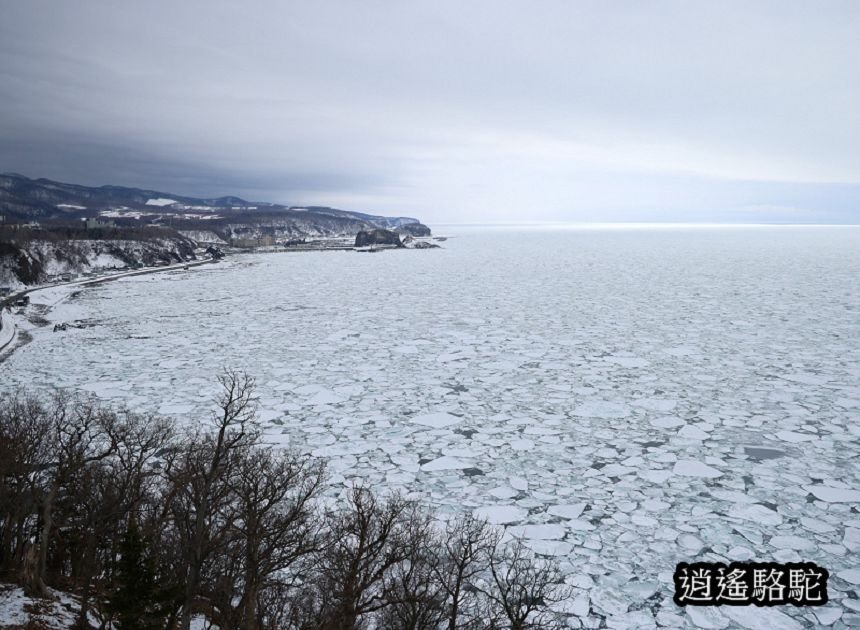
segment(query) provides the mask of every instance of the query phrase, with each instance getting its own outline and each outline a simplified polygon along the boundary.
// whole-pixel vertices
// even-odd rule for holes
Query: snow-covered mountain
[[[417,219],[410,217],[389,217],[320,206],[290,206],[265,202],[251,202],[235,196],[224,196],[213,198],[197,198],[160,191],[117,186],[90,187],[58,182],[43,178],[33,179],[17,174],[1,174],[0,179],[0,213],[7,222],[76,220],[85,218],[106,217],[124,226],[145,225],[155,223],[168,224],[177,229],[222,231],[224,236],[269,227],[288,236],[317,236],[330,235],[353,236],[362,230],[377,228],[397,229],[418,236],[427,236],[431,231]]]

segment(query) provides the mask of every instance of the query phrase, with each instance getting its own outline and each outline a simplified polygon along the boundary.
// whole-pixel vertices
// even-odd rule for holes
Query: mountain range
[[[54,223],[93,218],[107,218],[116,223],[129,226],[139,225],[168,224],[178,229],[207,229],[232,233],[250,226],[274,228],[283,233],[297,235],[351,235],[370,228],[384,228],[401,230],[416,236],[429,236],[430,230],[417,219],[410,217],[388,217],[321,206],[294,206],[265,202],[251,202],[236,196],[209,198],[193,197],[160,191],[111,185],[91,187],[59,182],[44,178],[34,179],[15,173],[0,174],[0,213],[8,223],[34,221]]]

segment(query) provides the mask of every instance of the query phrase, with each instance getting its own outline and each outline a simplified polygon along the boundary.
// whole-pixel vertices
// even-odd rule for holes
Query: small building
[[[112,220],[104,220],[97,218],[87,218],[85,222],[85,226],[87,230],[94,229],[99,229],[114,228],[116,223]]]
[[[15,306],[21,307],[25,307],[29,305],[30,301],[29,295],[25,295],[20,297],[14,302]]]

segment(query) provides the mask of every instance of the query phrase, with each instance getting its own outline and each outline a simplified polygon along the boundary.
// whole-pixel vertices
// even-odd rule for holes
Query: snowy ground
[[[54,591],[52,595],[54,599],[48,600],[34,599],[26,596],[21,588],[8,584],[0,583],[0,628],[38,628],[42,630],[64,630],[72,627],[76,621],[79,608],[79,603],[64,593]],[[97,619],[90,620],[97,623]]]
[[[107,400],[187,419],[208,409],[220,366],[245,368],[258,378],[262,418],[270,440],[315,452],[331,461],[333,494],[355,477],[419,494],[444,511],[474,510],[528,540],[533,550],[558,557],[576,591],[567,608],[587,627],[651,627],[842,628],[860,625],[860,351],[860,229],[856,228],[753,228],[539,232],[465,232],[447,241],[444,249],[421,252],[391,251],[368,257],[346,252],[245,256],[218,266],[132,278],[87,289],[44,315],[51,324],[32,327],[33,340],[0,365],[0,386],[81,388]],[[823,609],[772,608],[680,609],[672,601],[672,571],[679,560],[813,561],[830,570],[831,605]],[[51,333],[54,321],[81,322],[84,328]]]
[[[79,615],[80,602],[69,594],[58,591],[51,591],[51,599],[36,599],[26,596],[23,589],[12,584],[0,583],[0,630],[10,629],[15,630],[67,630],[74,627]],[[212,630],[202,615],[191,619],[191,630]],[[88,617],[91,627],[100,627],[102,621],[91,613]]]

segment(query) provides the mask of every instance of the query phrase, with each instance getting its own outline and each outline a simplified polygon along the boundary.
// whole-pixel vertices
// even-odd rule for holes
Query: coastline
[[[130,277],[170,271],[183,270],[208,264],[217,263],[221,260],[212,258],[179,263],[165,266],[147,268],[73,281],[36,286],[12,294],[0,302],[0,365],[16,351],[26,343],[16,343],[20,336],[21,322],[27,320],[23,314],[12,312],[12,304],[21,297],[34,295],[54,289],[63,288],[88,287]],[[51,306],[66,298],[70,292]]]
[[[17,343],[22,329],[21,323],[27,320],[26,316],[12,311],[14,302],[22,297],[38,295],[43,292],[61,288],[86,287],[135,276],[187,269],[220,262],[224,258],[209,258],[201,260],[195,260],[157,267],[152,267],[117,273],[113,273],[86,279],[40,285],[13,293],[0,300],[0,365],[28,341]],[[332,239],[331,243],[313,245],[300,247],[261,247],[244,250],[231,251],[230,256],[253,254],[266,254],[304,252],[347,251],[376,251],[406,249],[423,249],[410,247],[400,248],[384,245],[372,249],[357,248],[353,245],[348,245],[340,239]],[[46,313],[67,296],[64,296],[46,308]],[[432,240],[420,238],[415,240]]]

